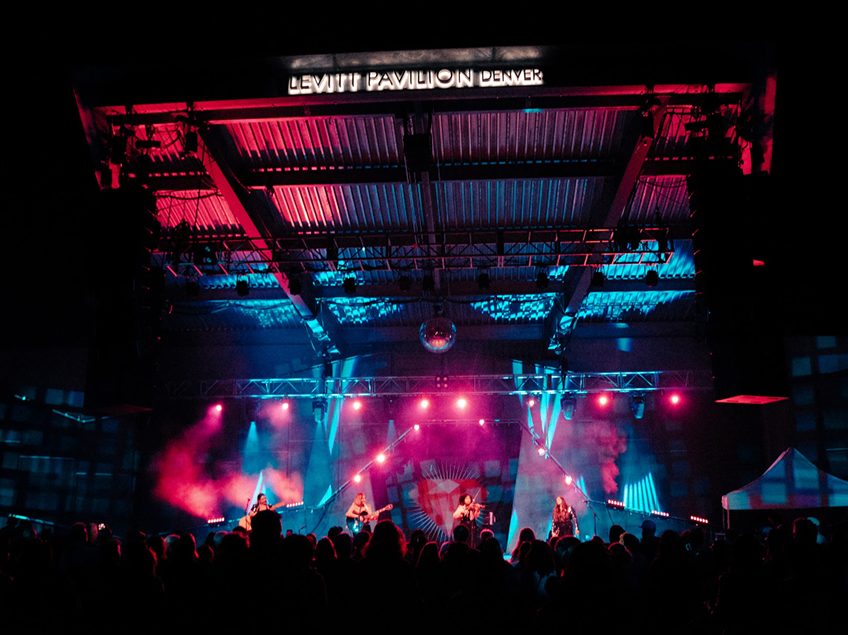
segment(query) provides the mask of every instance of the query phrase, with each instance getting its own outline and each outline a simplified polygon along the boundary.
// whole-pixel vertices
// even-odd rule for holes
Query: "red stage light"
[[[546,453],[546,449],[543,447],[539,447],[537,450],[537,452],[540,457],[544,457]]]
[[[566,475],[564,480],[566,485],[571,485],[573,481],[571,475]]]
[[[611,398],[606,394],[602,394],[598,396],[597,401],[598,405],[602,407],[607,407],[611,402]]]
[[[416,423],[417,424],[414,424],[413,428],[416,432],[419,431],[420,431],[420,425]]]
[[[360,483],[362,479],[362,478],[361,474],[355,474],[352,480],[356,483]]]
[[[430,400],[426,398],[422,398],[419,402],[419,408],[422,410],[426,410],[429,408],[430,404]]]
[[[290,406],[289,402],[288,401],[284,401],[281,405],[281,409],[285,411],[289,410]]]
[[[527,400],[527,406],[531,408],[535,406],[536,404],[536,400],[532,397]]]
[[[361,400],[357,399],[353,401],[353,409],[357,411],[361,410],[363,406],[363,404]]]
[[[465,397],[461,397],[456,400],[456,405],[459,409],[464,410],[468,405],[468,401]]]
[[[375,459],[378,464],[383,464],[386,460],[386,455],[382,452],[377,455]]]
[[[669,397],[669,401],[672,405],[676,406],[680,404],[682,400],[681,396],[680,395],[676,393],[672,393]]]
[[[216,404],[214,407],[215,412],[219,413],[222,412],[223,408],[222,404]]]
[[[478,422],[480,426],[484,426],[485,424],[485,419],[481,418],[478,421]]]

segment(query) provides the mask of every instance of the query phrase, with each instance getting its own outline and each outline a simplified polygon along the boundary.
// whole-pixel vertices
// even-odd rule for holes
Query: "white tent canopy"
[[[728,511],[774,509],[800,509],[838,507],[848,507],[848,481],[836,477],[818,468],[796,449],[790,447],[785,450],[761,476],[741,488],[728,493],[722,497],[722,508]]]

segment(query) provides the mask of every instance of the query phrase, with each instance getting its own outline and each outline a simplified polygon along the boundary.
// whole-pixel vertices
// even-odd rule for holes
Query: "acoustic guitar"
[[[371,521],[377,519],[380,513],[394,509],[393,508],[393,504],[389,504],[369,514],[362,513],[357,517],[352,518],[348,517],[346,520],[348,529],[354,534],[359,533],[366,524]]]
[[[253,516],[256,512],[252,512],[247,515],[240,518],[238,522],[238,525],[248,531],[252,531],[252,525],[251,520]],[[267,510],[275,510],[286,505],[282,502],[280,502],[275,504],[268,507]]]

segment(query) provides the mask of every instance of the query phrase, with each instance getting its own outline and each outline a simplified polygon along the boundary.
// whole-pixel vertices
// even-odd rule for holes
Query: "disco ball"
[[[425,321],[420,325],[419,332],[419,338],[423,346],[429,351],[435,353],[443,353],[448,351],[454,344],[456,340],[456,326],[450,319],[440,316],[436,316]]]

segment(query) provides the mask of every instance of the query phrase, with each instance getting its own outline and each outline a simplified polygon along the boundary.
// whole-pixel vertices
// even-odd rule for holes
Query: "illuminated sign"
[[[518,86],[539,86],[543,84],[543,74],[540,69],[529,68],[525,69],[451,69],[356,72],[347,72],[313,75],[300,75],[289,77],[288,95],[326,94],[333,93],[444,89],[463,88],[496,88]]]

